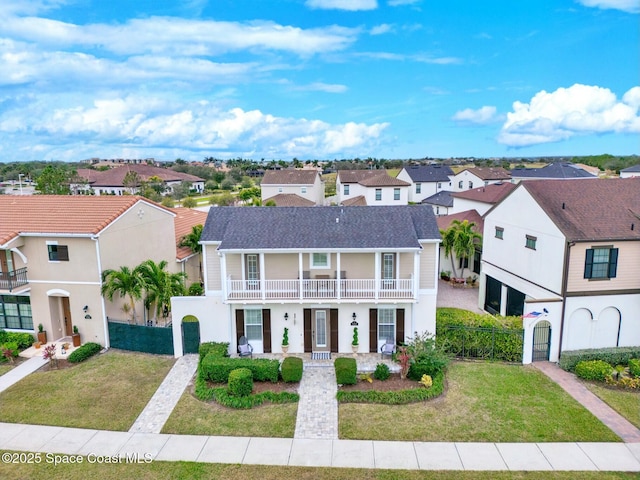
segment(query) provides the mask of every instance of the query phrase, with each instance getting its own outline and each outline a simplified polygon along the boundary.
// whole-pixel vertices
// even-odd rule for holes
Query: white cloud
[[[372,35],[379,35],[383,34],[388,33],[394,30],[394,29],[393,25],[389,24],[381,24],[376,26],[372,27],[369,33]]]
[[[308,85],[295,88],[298,90],[311,91],[320,91],[328,93],[343,93],[348,90],[347,86],[340,84],[329,84],[322,82],[315,82]]]
[[[220,152],[253,152],[257,155],[276,157],[324,157],[339,154],[359,154],[363,151],[373,151],[388,123],[365,124],[361,123],[330,124],[320,120],[278,117],[255,110],[246,111],[240,108],[223,109],[209,101],[186,102],[134,95],[118,98],[114,96],[94,100],[91,104],[71,103],[78,98],[70,95],[66,98],[52,97],[47,101],[28,99],[0,114],[0,131],[16,151],[25,150],[40,158],[51,158],[52,152],[58,152],[56,144],[65,144],[68,156],[72,152],[78,159],[92,156],[91,149],[106,151],[120,150],[137,151],[142,156],[147,152],[161,150],[191,152],[197,155],[204,150],[214,155]],[[50,105],[61,103],[66,105],[57,109]]]
[[[531,99],[530,103],[514,102],[513,111],[507,114],[507,118],[498,137],[500,143],[510,146],[521,146],[565,140],[577,135],[614,133],[640,133],[640,119],[639,115],[640,99],[640,87],[634,87],[624,94],[622,101],[618,101],[615,94],[606,88],[576,84],[568,88],[560,88],[551,93],[544,91],[539,92]]]
[[[476,124],[486,125],[500,120],[496,113],[496,107],[492,106],[484,106],[479,109],[475,110],[469,108],[456,112],[452,118],[456,122]]]
[[[640,1],[636,0],[576,0],[581,4],[587,7],[594,7],[602,9],[615,9],[620,10],[631,13],[640,13]]]
[[[369,10],[373,10],[378,7],[377,0],[306,0],[306,6],[315,9],[332,9],[354,11]]]
[[[414,5],[419,3],[423,0],[390,0],[387,2],[389,6],[395,6]]]

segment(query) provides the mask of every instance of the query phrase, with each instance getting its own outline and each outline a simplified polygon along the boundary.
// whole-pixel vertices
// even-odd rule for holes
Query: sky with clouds
[[[640,0],[471,0],[138,0],[0,0],[0,161],[53,160],[76,161],[88,158],[155,158],[159,160],[218,158],[297,159],[468,157],[522,157],[551,155],[640,154]]]

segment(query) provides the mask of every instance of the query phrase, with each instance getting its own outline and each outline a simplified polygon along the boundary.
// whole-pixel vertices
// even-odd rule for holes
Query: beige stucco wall
[[[58,237],[52,236],[50,237],[26,237],[24,246],[20,249],[27,258],[28,277],[30,281],[38,281],[59,282],[63,280],[76,282],[99,281],[99,275],[95,242],[87,237],[80,238]],[[64,245],[68,246],[69,261],[51,262],[48,256],[47,242],[55,242],[60,246]],[[14,258],[19,257],[14,254]]]
[[[617,290],[636,289],[640,288],[640,245],[640,241],[628,241],[624,242],[600,242],[576,243],[570,250],[570,264],[568,272],[568,292],[584,292],[608,290]],[[598,246],[609,246],[618,249],[618,257],[616,277],[609,279],[584,279],[585,258],[587,249],[600,247]]]

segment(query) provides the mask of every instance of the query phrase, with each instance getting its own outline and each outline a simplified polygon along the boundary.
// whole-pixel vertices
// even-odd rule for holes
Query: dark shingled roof
[[[449,166],[443,165],[416,165],[403,168],[408,174],[414,183],[429,182],[449,182],[449,176],[455,175],[453,171]]]
[[[597,177],[576,165],[569,163],[552,163],[540,168],[516,168],[511,171],[512,177],[523,178],[534,178],[557,179],[590,178],[597,178]]]
[[[453,207],[453,201],[452,192],[448,191],[441,191],[433,195],[422,200],[422,204],[436,205],[440,206],[449,207]]]
[[[640,177],[623,179],[601,179],[597,180],[581,179],[569,182],[561,180],[541,180],[533,182],[522,182],[520,187],[526,189],[563,233],[569,241],[600,241],[633,239],[640,240]]]
[[[333,249],[356,248],[368,249],[379,248],[420,248],[418,240],[440,240],[440,234],[431,206],[370,206],[355,208],[333,207],[283,207],[279,208],[259,207],[246,208],[240,207],[211,207],[201,238],[205,242],[221,242],[220,250],[252,249]]]
[[[640,172],[640,164],[632,166],[631,166],[627,168],[620,170],[620,172],[631,173]]]

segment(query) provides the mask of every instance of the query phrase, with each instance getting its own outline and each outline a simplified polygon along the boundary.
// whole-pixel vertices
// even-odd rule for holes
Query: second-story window
[[[302,194],[306,194],[307,192],[307,187],[301,187],[301,192]]]
[[[380,188],[376,188],[375,191],[375,200],[377,201],[381,201],[382,197],[382,189]]]
[[[323,252],[325,253],[311,253],[311,268],[330,268],[330,262],[329,253]]]
[[[415,189],[415,193],[418,194],[422,193],[421,192],[421,183],[416,183]]]
[[[69,261],[68,248],[69,247],[65,245],[47,244],[49,261],[56,261],[54,262],[63,261]]]
[[[349,195],[349,185],[347,184],[343,186],[343,194],[345,195]]]
[[[502,239],[503,239],[504,232],[504,228],[495,226],[495,238]]]
[[[526,235],[526,242],[525,244],[526,248],[532,249],[535,250],[536,248],[537,237]]]
[[[394,188],[394,200],[396,201],[400,200],[400,188]]]
[[[586,251],[584,278],[587,279],[602,279],[615,278],[617,273],[618,248],[605,247],[599,247],[588,249]]]
[[[463,189],[463,181],[459,181],[458,186],[459,189]]]
[[[472,189],[473,187],[473,182],[471,181],[469,181],[468,186],[469,184],[469,189]]]

